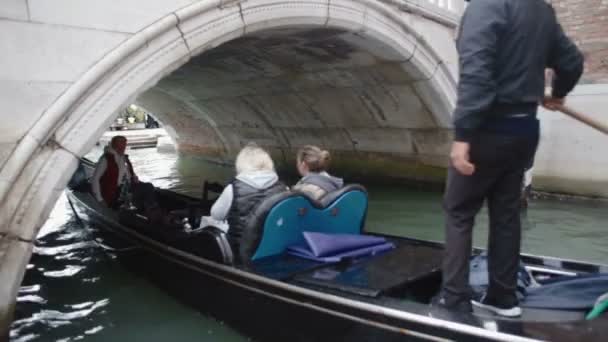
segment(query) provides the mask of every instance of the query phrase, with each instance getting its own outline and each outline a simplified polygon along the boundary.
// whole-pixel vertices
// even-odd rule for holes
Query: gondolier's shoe
[[[475,298],[471,301],[473,305],[485,309],[494,313],[501,316],[508,317],[517,317],[521,316],[522,311],[520,307],[516,303],[512,302],[501,301],[495,298],[489,297],[485,294]]]
[[[472,313],[472,306],[469,300],[449,300],[441,294],[439,294],[431,299],[431,307],[437,307],[456,312],[463,313]]]

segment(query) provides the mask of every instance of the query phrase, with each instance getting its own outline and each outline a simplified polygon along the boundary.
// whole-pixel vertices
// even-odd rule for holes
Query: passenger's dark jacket
[[[253,242],[260,240],[262,236],[256,236],[250,232],[245,231],[248,223],[252,219],[252,215],[259,204],[265,199],[273,195],[286,191],[287,187],[282,182],[278,181],[266,188],[256,188],[236,178],[232,183],[233,189],[233,201],[227,216],[229,227],[227,234],[230,245],[231,244],[232,250],[237,260],[246,262],[245,258],[249,257],[254,253],[250,248],[258,244]],[[242,241],[244,239],[249,241]]]
[[[458,100],[454,115],[454,124],[457,141],[468,141],[487,124],[511,115],[528,114],[535,116],[537,108],[544,95],[544,68],[552,68],[555,72],[553,83],[553,97],[564,97],[574,88],[583,71],[583,56],[574,44],[567,38],[558,22],[553,8],[543,0],[472,0],[466,10],[461,23],[457,46],[460,59],[460,78],[458,88]]]

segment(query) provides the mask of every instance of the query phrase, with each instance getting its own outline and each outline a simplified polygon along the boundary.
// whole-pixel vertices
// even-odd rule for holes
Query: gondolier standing
[[[520,204],[522,178],[525,166],[534,155],[539,137],[539,123],[536,117],[537,108],[540,103],[553,110],[575,86],[583,70],[583,56],[574,44],[565,36],[552,7],[543,0],[472,0],[466,10],[462,20],[457,45],[460,61],[460,77],[458,87],[458,99],[454,115],[455,138],[451,149],[446,191],[444,197],[444,208],[446,216],[446,239],[442,291],[434,300],[434,304],[458,311],[468,312],[472,310],[470,289],[468,281],[474,219],[486,199],[488,204],[490,228],[488,243],[489,263],[489,286],[485,295],[472,303],[504,316],[517,316],[521,313],[515,292],[521,239]],[[555,75],[551,97],[544,97],[544,72],[546,67],[553,69]]]

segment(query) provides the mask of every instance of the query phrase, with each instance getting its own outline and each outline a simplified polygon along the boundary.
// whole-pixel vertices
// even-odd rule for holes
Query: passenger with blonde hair
[[[228,226],[228,238],[233,248],[237,248],[250,215],[261,201],[267,197],[287,190],[286,186],[279,180],[274,168],[274,164],[269,154],[263,149],[254,144],[250,143],[239,152],[235,160],[236,178],[225,188],[211,208],[211,216],[214,220],[221,221],[227,220]]]
[[[307,193],[313,198],[318,200],[330,192],[340,189],[344,184],[343,179],[331,176],[327,171],[331,160],[330,153],[316,146],[310,145],[306,145],[299,149],[297,153],[296,164],[298,172],[302,177],[298,183],[292,189]]]

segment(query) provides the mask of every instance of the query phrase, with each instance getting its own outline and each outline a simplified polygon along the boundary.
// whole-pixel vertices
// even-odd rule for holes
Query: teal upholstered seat
[[[264,201],[256,210],[241,244],[241,259],[254,261],[261,258],[282,253],[288,246],[303,242],[302,232],[306,231],[332,233],[360,234],[363,228],[367,212],[368,202],[366,189],[359,185],[351,184],[327,195],[320,201],[315,201],[303,193],[295,192],[290,192],[273,196]]]

